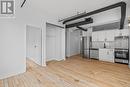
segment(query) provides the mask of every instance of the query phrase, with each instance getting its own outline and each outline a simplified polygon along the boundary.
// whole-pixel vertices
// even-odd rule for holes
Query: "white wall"
[[[43,19],[42,14],[38,13],[34,13],[34,11],[32,7],[31,9],[29,5],[25,6],[27,7],[20,8],[20,6],[22,2],[21,0],[15,0],[16,5],[15,18],[0,18],[0,41],[1,39],[0,48],[0,79],[6,78],[8,77],[22,73],[26,71],[26,24],[28,24],[32,25],[37,26],[43,29],[43,38],[47,37],[46,36],[44,31],[46,31],[45,23],[45,19],[43,22]],[[45,41],[43,41],[43,51],[45,47]],[[44,55],[42,57],[46,58],[45,57],[45,52],[44,50]],[[45,65],[45,61],[43,61],[43,65]]]
[[[67,29],[67,42],[66,55],[68,57],[75,55],[80,54],[80,31],[74,31],[71,29]]]
[[[46,35],[46,61],[57,60],[64,60],[65,58],[65,29],[51,25],[52,24],[47,24],[47,28],[46,33],[47,37]]]
[[[25,72],[26,68],[26,64],[25,55],[24,50],[25,52],[25,31],[24,29],[25,27],[21,25],[17,22],[15,22],[15,19],[10,20],[6,20],[2,19],[0,21],[0,41],[1,39],[0,48],[0,79],[8,77],[16,74]]]
[[[54,20],[55,18],[49,16],[48,14],[44,15],[45,11],[42,11],[38,10],[37,6],[34,6],[34,4],[35,2],[31,0],[27,0],[24,7],[22,8],[20,8],[20,6],[23,1],[21,0],[15,0],[15,6],[16,10],[15,13],[15,17],[13,18],[0,18],[0,41],[1,39],[0,48],[1,48],[0,51],[1,52],[0,57],[0,79],[6,78],[17,74],[22,73],[26,71],[26,25],[30,25],[38,27],[42,29],[42,38],[43,36],[42,45],[43,43],[42,50],[42,65],[45,66],[46,66],[46,31],[46,21],[50,21],[53,23],[58,24],[56,20]],[[51,20],[48,20],[49,19]]]
[[[25,40],[26,42],[26,32],[25,28],[26,28],[23,22],[22,18],[22,14],[23,10],[20,10],[18,7],[20,3],[20,1],[18,0],[16,0],[16,11],[15,18],[0,18],[0,41],[1,39],[0,48],[0,79],[1,79],[14,75],[25,72],[26,70],[26,54],[25,56],[26,45]]]

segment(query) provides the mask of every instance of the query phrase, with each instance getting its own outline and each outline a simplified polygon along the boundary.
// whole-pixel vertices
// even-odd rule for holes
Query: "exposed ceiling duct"
[[[91,18],[87,18],[83,21],[78,22],[70,24],[66,24],[66,26],[64,27],[69,28],[70,28],[79,26],[87,24],[93,23],[93,19],[90,17]]]
[[[126,3],[125,2],[121,2],[114,4],[100,9],[87,13],[82,13],[75,16],[70,17],[66,19],[61,20],[63,21],[63,24],[67,24],[65,23],[72,21],[82,18],[83,18],[87,16],[89,16],[102,12],[113,9],[119,7],[121,7],[121,14],[120,25],[120,29],[123,29],[124,28],[124,24],[126,16]]]
[[[88,30],[86,29],[85,29],[82,27],[77,26],[75,27],[81,30],[86,31]]]

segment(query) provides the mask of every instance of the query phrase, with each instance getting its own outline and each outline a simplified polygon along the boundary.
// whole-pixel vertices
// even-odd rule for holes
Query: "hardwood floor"
[[[74,56],[74,57],[69,58],[65,61],[59,61],[61,62],[56,61],[52,61],[47,63],[47,67],[41,67],[37,65],[31,61],[28,61],[27,66],[27,72],[23,74],[9,78],[0,81],[0,87],[130,87],[130,70],[127,65],[116,64],[112,63],[104,62],[100,62],[96,60],[91,60],[83,59],[78,56]]]

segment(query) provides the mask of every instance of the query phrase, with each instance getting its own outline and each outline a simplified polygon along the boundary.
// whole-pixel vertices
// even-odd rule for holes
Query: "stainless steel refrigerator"
[[[92,37],[90,36],[86,37],[88,36],[84,37],[81,37],[81,54],[83,58],[90,58],[90,49],[92,46]]]

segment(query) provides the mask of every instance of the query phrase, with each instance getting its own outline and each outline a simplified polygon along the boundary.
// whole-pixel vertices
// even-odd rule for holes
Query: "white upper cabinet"
[[[112,31],[113,32],[109,31],[99,31],[97,32],[93,32],[92,35],[92,41],[114,41],[114,32]]]
[[[119,36],[119,32],[120,34],[119,29],[115,29],[117,30],[114,30],[114,35],[115,37]]]
[[[92,41],[99,41],[98,38],[99,34],[98,36],[98,32],[93,32],[92,35]]]
[[[104,31],[100,31],[98,32],[99,38],[98,36],[99,41],[105,41],[106,37],[106,32]]]
[[[106,30],[105,36],[106,34],[106,39],[105,37],[106,41],[114,41],[114,39],[115,35],[114,30],[108,30],[107,32]]]
[[[115,36],[129,36],[129,30],[127,29],[118,30],[120,29],[116,30],[115,31]]]
[[[122,29],[124,30],[120,30],[120,32],[122,35],[123,36],[128,36],[129,34],[129,33],[128,29]]]
[[[93,32],[92,35],[92,41],[114,41],[114,38],[118,36],[128,36],[129,34],[129,33],[128,29],[124,29],[120,30],[118,29],[114,29],[116,30],[111,30],[101,31]]]

